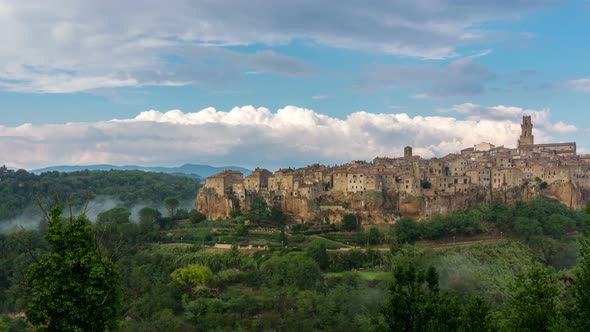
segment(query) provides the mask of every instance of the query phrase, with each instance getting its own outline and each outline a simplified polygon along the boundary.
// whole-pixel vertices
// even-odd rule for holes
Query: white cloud
[[[564,86],[573,90],[578,91],[585,92],[589,92],[590,94],[590,77],[586,77],[588,78],[583,78],[574,80],[566,81],[564,84]]]
[[[0,161],[17,167],[34,168],[47,165],[108,163],[119,164],[166,165],[193,162],[213,164],[236,164],[250,167],[259,166],[272,168],[282,166],[298,166],[316,162],[330,164],[357,159],[371,159],[377,156],[400,156],[405,145],[414,146],[416,151],[424,157],[442,156],[483,141],[514,147],[520,131],[519,119],[505,119],[482,116],[461,120],[448,116],[410,116],[405,113],[380,113],[355,112],[342,119],[331,117],[308,109],[290,106],[271,112],[268,108],[245,106],[222,112],[210,107],[197,112],[185,113],[179,110],[163,112],[153,110],[143,112],[134,118],[98,122],[37,125],[26,124],[16,127],[0,126],[0,153],[5,159]],[[543,129],[535,130],[536,139],[541,142],[548,140]],[[555,127],[564,132],[572,129],[567,125],[558,122]]]
[[[295,40],[304,40],[330,47],[354,49],[380,53],[431,59],[442,59],[456,56],[456,49],[465,45],[486,43],[495,32],[482,31],[482,23],[515,18],[557,1],[551,0],[478,1],[470,3],[448,0],[376,1],[367,6],[364,2],[352,1],[338,3],[310,0],[302,0],[287,2],[267,0],[186,1],[182,0],[76,1],[65,0],[19,1],[0,1],[0,88],[13,91],[34,92],[72,92],[105,87],[156,85],[173,85],[236,79],[244,72],[270,72],[282,74],[309,73],[310,67],[298,59],[268,51],[251,54],[232,51],[224,47],[235,45],[255,45],[259,48],[287,44]],[[63,83],[53,85],[55,75]]]
[[[577,127],[573,125],[566,124],[563,122],[559,121],[553,125],[552,130],[557,133],[561,133],[565,134],[568,133],[572,133],[577,132]]]
[[[576,132],[577,128],[575,125],[567,124],[561,121],[555,123],[551,122],[550,115],[550,110],[536,110],[520,108],[521,107],[499,105],[490,107],[469,103],[455,105],[448,109],[440,110],[444,112],[454,111],[466,115],[468,119],[473,120],[486,119],[498,121],[502,120],[520,123],[523,116],[530,116],[536,132],[535,136],[540,143],[554,138],[544,134],[550,132],[557,134],[563,134]]]

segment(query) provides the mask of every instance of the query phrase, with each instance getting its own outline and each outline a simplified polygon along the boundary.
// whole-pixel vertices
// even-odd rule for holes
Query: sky
[[[590,1],[524,0],[469,1],[463,0],[349,1],[199,0],[144,0],[114,1],[54,0],[40,1],[0,0],[0,165],[29,169],[53,165],[130,164],[149,166],[175,166],[187,163],[269,168],[298,167],[317,162],[328,165],[380,156],[399,157],[407,144],[422,158],[440,157],[484,141],[515,148],[523,115],[532,115],[536,143],[577,141],[579,153],[590,153]]]

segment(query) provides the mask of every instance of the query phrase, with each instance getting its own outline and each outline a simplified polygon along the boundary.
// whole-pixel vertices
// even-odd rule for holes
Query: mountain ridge
[[[218,167],[214,166],[197,164],[187,164],[177,167],[154,166],[122,165],[121,166],[109,164],[95,164],[93,165],[60,165],[52,166],[30,170],[31,173],[38,174],[54,171],[63,172],[71,172],[85,170],[139,170],[147,172],[155,172],[171,174],[182,174],[200,177],[203,179],[220,172],[224,170],[236,170],[248,175],[252,171],[242,167],[234,166],[222,166]]]

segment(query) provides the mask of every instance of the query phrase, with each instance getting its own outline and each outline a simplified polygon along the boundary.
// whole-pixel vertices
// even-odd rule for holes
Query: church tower
[[[519,148],[523,146],[529,146],[534,144],[534,137],[532,134],[533,125],[531,120],[531,116],[523,116],[523,121],[521,125],[521,135],[519,140],[518,141],[518,146]]]
[[[404,158],[406,158],[407,159],[412,157],[412,147],[408,146],[407,145],[404,149]]]

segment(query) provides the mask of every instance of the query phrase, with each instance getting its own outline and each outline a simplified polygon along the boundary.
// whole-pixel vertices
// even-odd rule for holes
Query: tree
[[[399,243],[413,243],[420,238],[420,226],[416,222],[409,218],[403,217],[395,223],[394,228]]]
[[[574,296],[577,315],[577,324],[581,330],[590,330],[590,317],[588,314],[590,311],[590,230],[587,228],[590,227],[590,220],[586,220],[587,227],[580,242],[579,257],[579,262],[578,269],[576,273],[576,283]],[[587,203],[586,212],[590,215],[590,203]]]
[[[209,267],[203,265],[193,264],[189,264],[188,266],[181,268],[175,270],[171,275],[172,279],[180,284],[194,287],[204,285],[212,278],[213,274]]]
[[[246,225],[245,225],[239,224],[241,225],[236,225],[235,230],[235,235],[241,237],[247,236],[248,234],[248,229]]]
[[[356,229],[357,227],[357,219],[355,215],[353,214],[347,213],[349,214],[344,214],[342,220],[342,229],[346,231],[351,231]]]
[[[55,331],[102,331],[115,328],[119,314],[121,299],[120,277],[113,263],[99,252],[95,242],[93,227],[85,215],[73,216],[65,223],[61,216],[63,210],[58,205],[52,209],[49,217],[46,238],[50,247],[50,252],[31,265],[26,278],[30,300],[26,313],[28,320],[39,328]]]
[[[558,300],[559,290],[555,276],[550,275],[546,268],[539,263],[537,263],[526,272],[518,275],[510,289],[510,297],[508,300],[506,309],[509,323],[514,330],[525,331],[549,331],[552,322],[557,318],[558,314],[557,306]]]
[[[263,197],[258,195],[254,197],[250,205],[249,210],[247,216],[252,222],[258,222],[264,220],[268,220],[270,217],[270,210],[266,201]]]
[[[190,219],[192,223],[198,223],[205,220],[206,218],[206,216],[197,210],[193,209],[189,214],[189,219]]]
[[[469,302],[466,306],[463,314],[462,321],[463,331],[496,331],[496,323],[492,318],[490,314],[491,310],[490,306],[482,297],[475,297],[471,298]]]
[[[281,244],[282,247],[286,247],[288,244],[288,239],[287,235],[285,231],[285,227],[284,226],[280,228],[280,232],[279,235],[278,240]]]
[[[317,282],[322,280],[322,275],[319,267],[315,261],[305,255],[297,254],[293,254],[282,256],[275,254],[269,259],[262,263],[260,267],[261,276],[265,283],[270,286],[276,286],[280,287],[289,286],[293,286],[299,289],[309,289],[315,287]]]
[[[129,218],[131,214],[126,208],[116,207],[109,210],[99,213],[97,217],[97,224],[121,224],[129,222]]]
[[[280,226],[284,225],[286,222],[286,217],[283,212],[279,207],[273,206],[270,209],[270,220],[279,225]]]
[[[367,237],[367,242],[371,245],[379,244],[382,240],[382,235],[378,228],[372,227],[371,229],[370,227]]]
[[[189,211],[186,209],[180,208],[182,209],[177,209],[175,214],[174,219],[179,220],[184,220],[189,219]]]
[[[313,240],[306,249],[307,255],[315,261],[323,271],[329,266],[329,257],[327,253],[326,246],[323,241],[317,240]]]
[[[164,204],[166,208],[168,211],[169,217],[173,218],[175,215],[177,207],[178,209],[179,203],[178,199],[172,197],[168,197],[164,199]]]
[[[394,271],[394,281],[390,289],[389,299],[381,309],[381,313],[385,319],[386,326],[389,331],[454,331],[458,329],[461,323],[461,309],[456,298],[446,294],[440,294],[438,283],[438,274],[432,266],[427,271],[415,266],[413,262],[405,264],[399,264]]]
[[[149,207],[145,207],[138,211],[139,218],[139,222],[140,230],[145,233],[151,231],[153,228],[153,226],[161,215],[159,211],[155,209]]]

